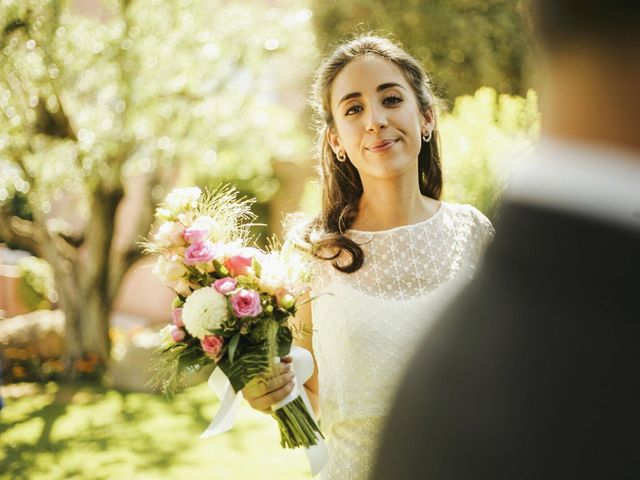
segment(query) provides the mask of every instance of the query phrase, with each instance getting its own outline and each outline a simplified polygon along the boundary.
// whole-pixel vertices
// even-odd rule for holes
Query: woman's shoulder
[[[493,238],[495,231],[491,222],[484,213],[474,206],[470,204],[464,204],[443,202],[443,207],[448,215],[454,219],[454,224],[463,224],[470,225],[475,231],[479,231],[483,237]]]

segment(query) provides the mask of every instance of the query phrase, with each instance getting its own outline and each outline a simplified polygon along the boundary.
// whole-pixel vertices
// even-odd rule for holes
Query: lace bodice
[[[362,246],[365,257],[363,266],[355,273],[345,274],[336,270],[327,261],[313,260],[312,296],[317,297],[312,303],[313,346],[318,368],[323,431],[328,438],[330,461],[323,473],[323,479],[366,479],[379,427],[388,411],[398,382],[418,340],[459,288],[470,278],[486,245],[494,234],[491,224],[480,212],[471,206],[443,203],[437,213],[426,221],[381,232],[348,231],[348,235]]]

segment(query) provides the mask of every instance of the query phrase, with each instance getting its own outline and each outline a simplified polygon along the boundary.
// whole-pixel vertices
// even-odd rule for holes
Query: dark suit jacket
[[[425,338],[404,379],[384,433],[373,480],[417,479],[442,480],[465,479],[640,479],[640,230],[517,203],[505,204],[495,239],[473,281]]]

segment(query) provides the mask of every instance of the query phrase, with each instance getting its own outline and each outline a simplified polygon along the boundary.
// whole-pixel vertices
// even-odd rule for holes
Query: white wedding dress
[[[313,260],[312,297],[319,297],[312,301],[313,347],[319,371],[319,393],[321,408],[321,428],[327,439],[329,460],[320,477],[326,480],[365,480],[371,471],[380,428],[390,408],[394,393],[417,342],[461,286],[469,279],[479,262],[485,247],[494,234],[490,221],[472,206],[443,203],[435,215],[420,223],[378,232],[349,231],[348,235],[362,246],[365,256],[364,264],[356,273],[344,274],[334,269],[328,261]]]

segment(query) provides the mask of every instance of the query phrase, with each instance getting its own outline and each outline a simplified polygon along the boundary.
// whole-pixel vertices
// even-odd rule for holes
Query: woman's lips
[[[379,153],[387,151],[393,147],[396,143],[396,140],[383,140],[385,141],[378,142],[368,147],[367,146],[367,150],[377,153]]]

